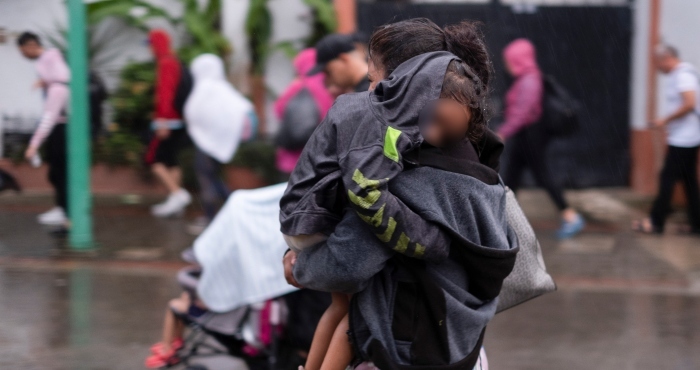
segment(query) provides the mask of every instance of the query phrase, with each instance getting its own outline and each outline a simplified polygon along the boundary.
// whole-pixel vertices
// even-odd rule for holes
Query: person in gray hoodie
[[[374,360],[383,369],[422,365],[438,368],[467,368],[475,363],[485,326],[495,312],[495,301],[503,280],[512,270],[518,245],[504,218],[505,192],[494,168],[484,164],[497,164],[502,145],[489,135],[470,141],[466,139],[448,148],[438,148],[413,140],[415,151],[399,151],[396,144],[404,133],[409,142],[420,135],[411,135],[427,105],[439,98],[446,69],[455,56],[444,51],[415,56],[394,70],[385,60],[381,65],[386,74],[391,68],[391,77],[378,83],[375,92],[350,95],[340,99],[307,146],[281,205],[282,228],[302,234],[318,231],[319,223],[331,230],[329,239],[300,253],[294,269],[294,276],[304,286],[319,290],[354,293],[351,306],[350,325],[357,358]],[[376,171],[381,162],[368,155],[377,145],[358,146],[352,144],[365,142],[380,129],[388,131],[396,125],[401,133],[395,136],[385,133],[382,148],[385,157],[404,166],[392,180],[381,184],[386,188],[378,193],[363,192],[381,182],[355,174],[363,168]],[[384,194],[403,204],[404,209],[394,214],[401,222],[385,216],[372,217],[357,211],[358,202],[353,201],[353,194],[363,200],[369,208]],[[334,194],[318,190],[338,186],[343,165],[357,169],[350,180],[339,184],[348,187],[349,203],[342,198],[325,199],[317,194]],[[417,25],[440,31],[438,36],[451,42],[457,41],[455,35],[473,35],[473,25],[452,26],[452,33],[441,30],[431,22],[423,20],[415,24],[405,24],[410,31]],[[472,116],[484,115],[482,102],[474,101],[469,110]],[[426,242],[411,244],[407,231]],[[381,246],[397,237],[394,251]],[[368,223],[375,228],[384,227],[384,234],[367,227]],[[286,218],[290,210],[304,210]],[[373,215],[381,214],[385,201]],[[406,231],[395,232],[398,224]],[[410,88],[417,81],[422,88]],[[409,153],[403,156],[391,157],[398,153]],[[342,210],[352,203],[355,208]]]

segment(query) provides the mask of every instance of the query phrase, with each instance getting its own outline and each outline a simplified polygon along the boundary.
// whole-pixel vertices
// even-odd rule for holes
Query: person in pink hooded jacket
[[[550,137],[539,123],[542,116],[544,91],[543,75],[536,61],[536,51],[534,46],[528,39],[517,39],[509,44],[502,52],[507,70],[515,79],[505,98],[504,122],[497,133],[512,146],[510,158],[504,171],[504,181],[515,193],[520,186],[523,172],[527,167],[531,170],[538,185],[545,189],[561,213],[562,224],[557,234],[561,238],[571,237],[580,232],[585,225],[583,218],[565,201],[562,188],[553,180],[547,165],[547,149]]]
[[[333,104],[333,98],[326,88],[324,81],[324,75],[321,73],[311,76],[306,76],[316,64],[316,49],[310,48],[302,51],[295,57],[293,64],[298,76],[287,88],[275,103],[274,108],[276,114],[278,118],[282,119],[285,110],[289,101],[303,89],[307,89],[316,103],[322,120]],[[289,150],[282,148],[278,148],[276,155],[276,163],[278,170],[287,175],[292,172],[301,154],[302,150]]]

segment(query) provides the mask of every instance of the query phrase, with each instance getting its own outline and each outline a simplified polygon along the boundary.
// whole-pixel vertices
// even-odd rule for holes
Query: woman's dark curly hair
[[[452,62],[448,67],[443,84],[441,98],[451,98],[468,107],[471,114],[470,128],[467,136],[473,142],[478,141],[486,129],[488,119],[487,114],[487,104],[488,86],[492,76],[492,64],[478,23],[467,21],[441,28],[426,18],[416,18],[389,24],[380,27],[373,33],[368,46],[369,57],[373,64],[388,76],[401,64],[414,57],[425,53],[439,51],[448,51],[460,58],[462,62]]]

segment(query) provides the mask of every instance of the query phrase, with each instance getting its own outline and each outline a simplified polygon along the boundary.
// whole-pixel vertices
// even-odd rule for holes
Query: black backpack
[[[321,115],[317,104],[310,92],[305,87],[292,98],[288,102],[285,108],[280,130],[277,135],[275,142],[276,146],[289,150],[296,150],[303,149],[306,144],[321,121]]]
[[[94,71],[90,71],[88,81],[88,91],[89,101],[90,119],[91,135],[93,139],[98,138],[102,131],[102,119],[103,111],[102,107],[103,103],[108,97],[108,92],[101,77]]]
[[[571,95],[553,76],[544,76],[544,86],[543,109],[541,122],[545,127],[547,132],[553,136],[567,136],[576,132],[580,127],[579,118],[580,104]]]
[[[184,108],[187,100],[193,88],[194,82],[193,78],[189,69],[187,65],[182,61],[180,61],[180,78],[177,85],[175,94],[173,102],[173,107],[180,116],[183,116],[184,112]]]

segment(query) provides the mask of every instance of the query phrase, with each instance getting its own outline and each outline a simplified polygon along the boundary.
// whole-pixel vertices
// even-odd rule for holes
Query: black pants
[[[66,141],[66,124],[56,124],[53,129],[47,140],[47,161],[49,165],[48,178],[54,188],[55,194],[55,201],[56,205],[64,209],[68,213],[67,190],[67,164]]]
[[[521,185],[523,173],[527,167],[531,170],[538,185],[546,190],[553,201],[560,211],[568,208],[568,204],[564,198],[562,188],[554,182],[550,173],[547,161],[547,150],[549,139],[547,134],[539,124],[534,124],[521,131],[513,137],[509,143],[512,147],[509,159],[503,175],[504,182],[508,186],[516,193]]]
[[[691,226],[694,232],[700,232],[700,192],[698,184],[697,170],[698,166],[698,153],[700,147],[695,147],[689,148],[669,146],[663,169],[660,175],[660,185],[659,192],[653,206],[650,217],[655,230],[662,232],[670,209],[670,205],[674,186],[677,181],[681,181],[683,183],[688,201],[688,218]]]

